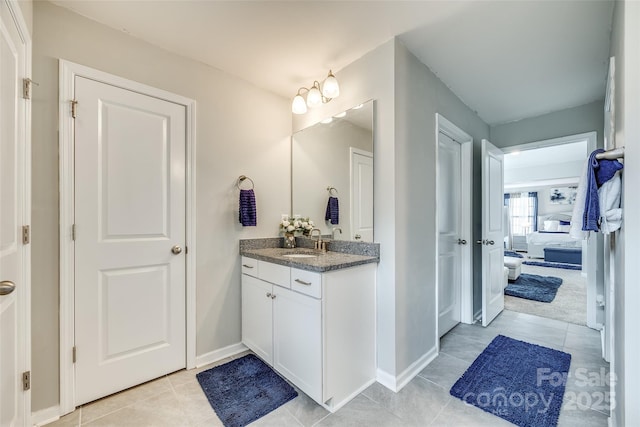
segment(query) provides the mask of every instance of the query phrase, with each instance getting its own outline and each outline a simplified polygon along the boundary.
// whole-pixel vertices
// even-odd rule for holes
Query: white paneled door
[[[481,150],[482,196],[482,240],[476,243],[482,244],[482,324],[486,327],[504,308],[504,275],[503,220],[504,192],[503,188],[504,172],[504,155],[502,151],[486,140],[482,140]]]
[[[0,206],[0,426],[17,427],[27,425],[29,418],[28,388],[23,386],[23,374],[26,370],[30,359],[27,347],[30,335],[28,329],[28,289],[25,244],[21,233],[29,191],[26,180],[27,167],[25,122],[26,118],[25,100],[22,93],[22,79],[26,78],[25,67],[26,45],[14,20],[13,12],[7,2],[0,0]]]
[[[79,405],[182,368],[186,367],[185,274],[185,138],[186,116],[185,106],[85,78],[75,76],[76,112],[75,129],[75,283],[76,404]]]
[[[373,154],[369,152],[350,148],[351,160],[351,173],[352,233],[351,239],[359,240],[373,243]]]
[[[438,303],[439,319],[438,328],[440,337],[457,325],[461,318],[461,275],[463,267],[461,258],[462,232],[461,216],[462,210],[462,181],[461,158],[462,153],[461,144],[446,135],[439,133],[438,160],[438,239]]]

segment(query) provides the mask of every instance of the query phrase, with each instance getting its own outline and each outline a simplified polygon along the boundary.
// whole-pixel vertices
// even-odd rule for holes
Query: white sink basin
[[[318,256],[313,254],[293,253],[295,254],[284,254],[283,257],[294,258],[314,258]]]

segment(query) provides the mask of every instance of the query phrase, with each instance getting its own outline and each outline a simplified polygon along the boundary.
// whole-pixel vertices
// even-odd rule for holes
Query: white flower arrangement
[[[281,232],[290,233],[301,232],[306,235],[309,234],[314,227],[314,222],[308,218],[296,217],[292,218],[292,217],[283,218],[279,224]]]

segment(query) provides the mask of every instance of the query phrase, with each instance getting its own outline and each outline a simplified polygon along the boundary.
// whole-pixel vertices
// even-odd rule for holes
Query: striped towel
[[[240,190],[239,203],[239,222],[244,226],[257,226],[257,213],[255,195],[253,189],[247,190]]]
[[[329,197],[325,215],[325,220],[331,221],[329,222],[334,225],[339,224],[339,207],[338,198],[334,197]]]

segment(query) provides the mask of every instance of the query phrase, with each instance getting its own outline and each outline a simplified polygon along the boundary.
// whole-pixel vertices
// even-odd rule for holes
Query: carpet
[[[485,349],[450,390],[450,394],[470,404],[519,426],[556,427],[563,401],[563,397],[571,360],[571,354],[498,335]]]
[[[556,268],[572,270],[583,270],[581,265],[565,263],[552,262],[532,261],[524,261],[523,264],[528,265],[544,267]]]
[[[199,373],[196,377],[208,400],[225,427],[242,427],[256,420],[296,397],[298,393],[283,379],[253,353],[243,357]]]
[[[557,277],[547,276],[542,276],[523,273],[514,281],[509,281],[508,285],[505,289],[504,294],[508,295],[531,300],[550,303],[555,297],[558,289],[562,284],[562,279]]]
[[[522,265],[522,273],[559,277],[564,281],[558,290],[553,301],[549,303],[536,301],[505,295],[505,309],[550,318],[580,325],[586,325],[587,313],[587,277],[582,275],[582,271],[559,269],[553,269],[536,266]]]

